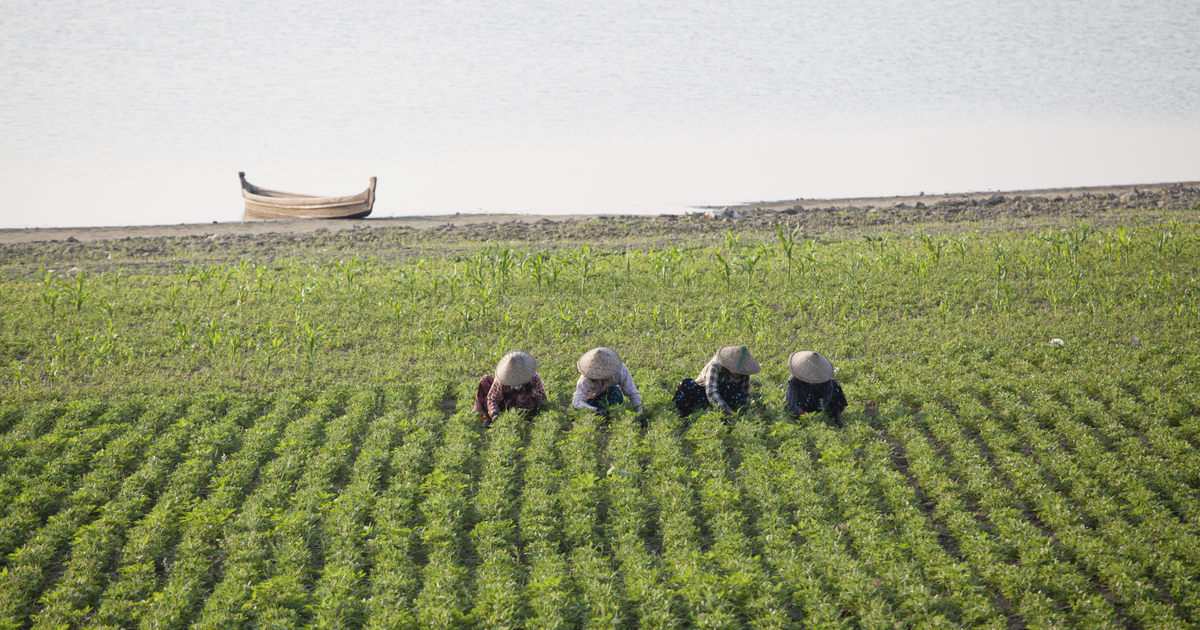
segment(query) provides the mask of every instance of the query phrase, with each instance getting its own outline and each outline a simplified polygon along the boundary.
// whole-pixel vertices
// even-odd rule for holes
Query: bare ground
[[[585,243],[607,243],[634,247],[659,246],[722,238],[728,231],[766,239],[779,223],[807,238],[844,239],[886,233],[946,232],[1039,229],[1085,221],[1096,227],[1200,218],[1200,182],[924,196],[820,200],[794,200],[707,209],[683,215],[642,216],[638,215],[465,215],[347,220],[254,221],[189,225],[0,230],[0,271],[5,275],[25,275],[46,268],[78,267],[100,272],[108,268],[173,267],[177,264],[206,264],[240,259],[327,258],[360,255],[399,260],[469,251],[481,243],[512,243],[534,248],[555,248]]]

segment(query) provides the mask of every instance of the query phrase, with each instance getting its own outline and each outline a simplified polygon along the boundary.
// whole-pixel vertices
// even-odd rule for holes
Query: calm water
[[[668,2],[491,2],[233,1],[135,3],[95,0],[37,3],[0,0],[0,227],[145,224],[239,220],[242,212],[236,171],[260,186],[329,195],[357,193],[378,175],[377,216],[481,212],[678,212],[690,205],[796,198],[1199,180],[1200,166],[1200,2],[1012,1]]]

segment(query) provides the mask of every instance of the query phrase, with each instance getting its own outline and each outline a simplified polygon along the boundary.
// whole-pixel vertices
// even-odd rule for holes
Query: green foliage
[[[1200,624],[1200,503],[1197,243],[1196,224],[1180,222],[1099,229],[1081,223],[1020,233],[884,235],[856,241],[818,241],[784,225],[763,240],[742,232],[636,250],[594,243],[554,250],[493,243],[464,255],[389,262],[367,257],[179,266],[158,273],[97,271],[5,276],[0,311],[5,322],[0,353],[0,589],[0,628],[117,627],[527,628],[638,627],[1194,627]],[[745,343],[762,363],[750,412],[727,422],[717,413],[679,419],[670,400],[674,385],[727,343]],[[470,411],[477,377],[514,347],[534,352],[550,396],[549,408],[531,421],[509,412],[485,429]],[[609,419],[567,409],[579,353],[598,344],[619,349],[644,395],[645,415],[617,409]],[[804,347],[830,355],[851,404],[840,430],[820,416],[793,417],[782,407],[787,355]]]
[[[745,342],[772,368],[763,378],[779,383],[781,360],[797,347],[816,347],[838,358],[840,368],[880,377],[899,361],[961,362],[999,352],[1041,366],[1049,339],[1060,338],[1072,349],[1058,353],[1085,362],[1107,356],[1136,337],[1145,349],[1162,347],[1179,357],[1167,340],[1179,337],[1197,317],[1194,225],[1181,223],[1100,230],[1084,224],[1023,234],[925,234],[906,239],[886,235],[861,241],[820,242],[778,225],[775,246],[727,234],[722,248],[693,243],[659,248],[604,250],[600,245],[530,252],[509,245],[480,248],[473,256],[388,264],[360,256],[314,264],[300,261],[177,267],[164,276],[79,272],[69,278],[4,279],[4,316],[23,325],[4,331],[2,389],[25,400],[79,392],[159,394],[206,390],[263,391],[314,384],[328,385],[449,370],[461,375],[483,373],[509,346],[532,350],[548,369],[567,376],[577,354],[600,342],[617,347],[636,370],[663,371],[666,381],[693,370],[720,344]],[[967,350],[949,354],[947,343]]]

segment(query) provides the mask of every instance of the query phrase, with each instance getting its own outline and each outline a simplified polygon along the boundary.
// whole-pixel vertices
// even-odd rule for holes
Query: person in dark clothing
[[[696,379],[687,378],[679,383],[673,399],[681,415],[686,416],[698,409],[717,408],[729,417],[749,406],[751,389],[750,376],[760,371],[760,366],[745,346],[725,346],[705,365]]]
[[[844,425],[842,413],[848,404],[840,384],[833,379],[834,369],[829,359],[814,351],[801,351],[792,354],[789,360],[789,369],[791,376],[788,381],[785,399],[788,409],[799,416],[823,411],[831,417],[836,425],[840,427]]]

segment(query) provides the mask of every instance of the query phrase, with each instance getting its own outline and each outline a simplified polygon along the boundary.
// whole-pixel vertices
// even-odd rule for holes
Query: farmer
[[[477,390],[474,411],[482,414],[484,425],[489,425],[506,409],[517,408],[536,411],[539,404],[543,403],[548,399],[541,379],[537,373],[537,362],[531,354],[523,351],[513,351],[503,356],[497,365],[495,378],[485,374],[481,379]]]
[[[760,366],[745,346],[725,346],[705,365],[696,379],[685,379],[679,383],[673,399],[681,415],[688,415],[695,409],[715,407],[729,416],[747,407],[750,401],[750,375],[760,372]]]
[[[843,426],[842,413],[848,403],[840,384],[833,379],[834,368],[829,359],[819,353],[811,351],[801,351],[791,354],[788,364],[791,375],[787,383],[785,401],[788,409],[799,416],[823,411],[831,417],[837,426]]]
[[[609,408],[621,404],[627,396],[630,401],[640,412],[643,408],[640,394],[633,381],[629,370],[614,350],[604,347],[597,347],[583,354],[577,362],[577,367],[581,375],[578,380],[571,406],[575,408],[592,410],[607,418]]]

